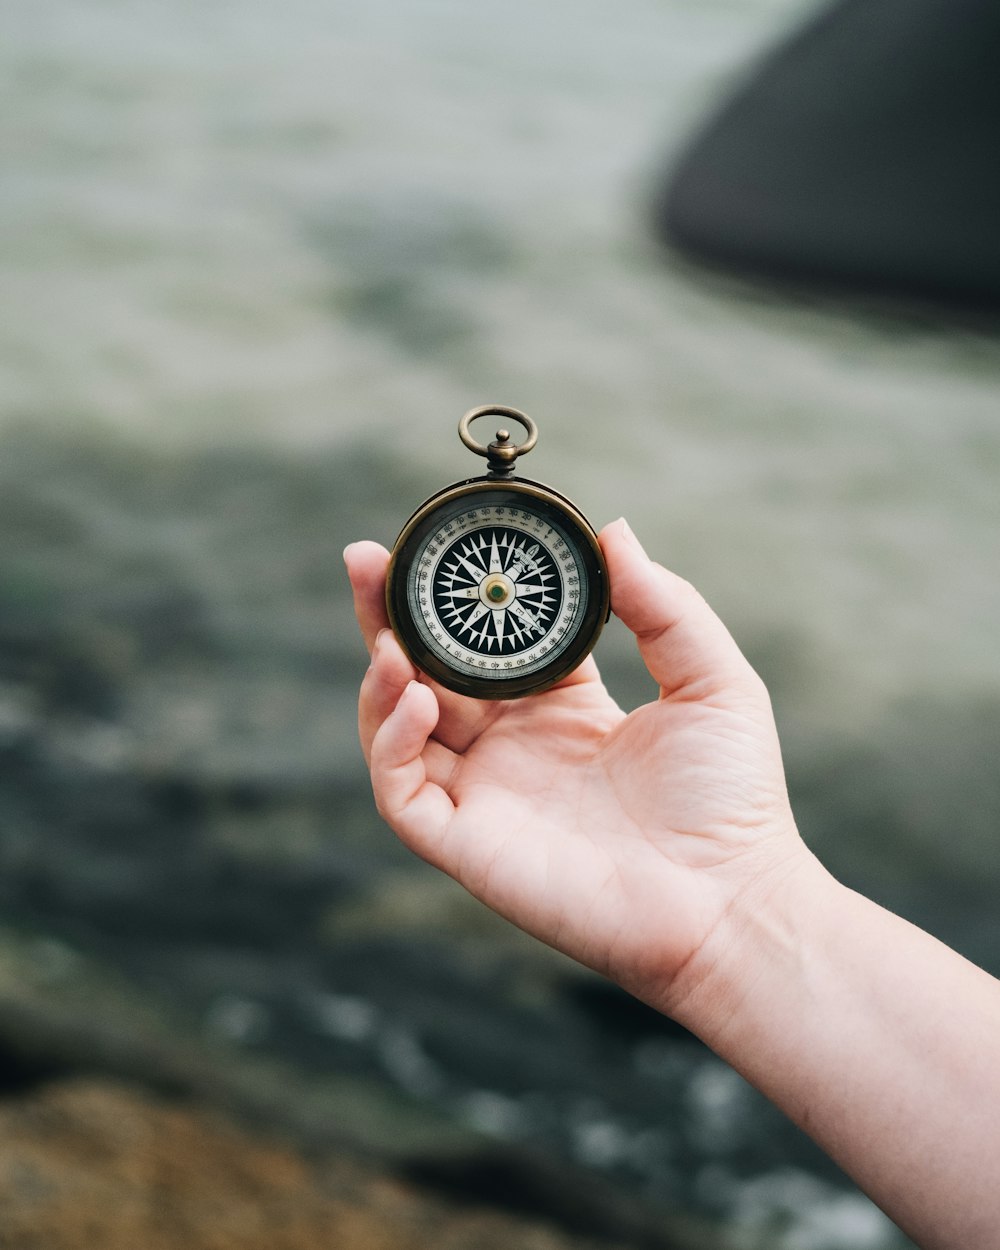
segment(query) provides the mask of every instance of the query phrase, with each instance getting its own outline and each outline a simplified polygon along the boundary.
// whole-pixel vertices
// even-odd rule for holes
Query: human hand
[[[672,1014],[704,972],[706,942],[737,903],[752,906],[807,856],[793,824],[768,694],[720,621],[691,586],[650,561],[623,520],[606,527],[599,538],[608,564],[613,612],[635,633],[643,659],[660,688],[659,699],[625,715],[605,690],[592,659],[544,694],[505,702],[482,702],[454,694],[417,673],[388,629],[383,597],[388,553],[373,543],[355,543],[345,551],[359,623],[373,658],[360,690],[359,730],[379,812],[411,849],[461,882],[475,896],[525,930]]]
[[[649,560],[623,521],[601,532],[615,614],[635,633],[646,666],[660,687],[659,699],[626,716],[607,695],[592,659],[546,693],[510,702],[478,702],[444,690],[418,675],[387,628],[384,599],[387,552],[373,543],[355,543],[345,552],[361,628],[373,658],[361,689],[358,724],[379,810],[405,843],[525,930],[604,974],[692,1029],[803,1128],[921,1245],[937,1250],[1000,1245],[995,1154],[1000,1085],[994,1044],[1000,1025],[998,982],[919,930],[834,881],[803,845],[793,825],[768,694],[721,623],[693,588]]]

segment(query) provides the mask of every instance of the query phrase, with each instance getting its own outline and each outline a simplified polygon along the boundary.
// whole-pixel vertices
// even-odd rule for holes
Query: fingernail
[[[622,537],[636,550],[645,556],[646,554],[645,550],[626,520],[622,517],[620,521]]]
[[[387,636],[391,634],[391,630],[387,627],[384,627],[378,631],[375,639],[372,652],[373,658],[378,652]]]
[[[412,697],[414,689],[421,685],[417,680],[411,680],[406,685],[401,693],[396,705],[398,709],[404,702],[408,702]]]
[[[356,542],[353,542],[344,547],[342,555],[345,562],[346,562],[352,549],[358,545]]]

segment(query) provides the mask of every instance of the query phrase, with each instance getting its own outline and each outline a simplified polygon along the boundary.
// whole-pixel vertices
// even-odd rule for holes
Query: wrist
[[[802,842],[794,827],[789,837],[777,840],[781,848],[760,853],[763,861],[749,880],[736,892],[705,939],[671,983],[657,1006],[731,1061],[741,1048],[739,1040],[761,1009],[760,995],[768,995],[768,985],[800,982],[811,952],[821,945],[838,908],[837,897],[846,892]]]

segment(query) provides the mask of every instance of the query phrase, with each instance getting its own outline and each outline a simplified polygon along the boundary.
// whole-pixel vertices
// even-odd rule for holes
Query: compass
[[[469,450],[487,459],[487,474],[452,484],[427,499],[402,528],[390,561],[385,595],[390,623],[405,652],[419,669],[449,689],[481,699],[508,699],[544,691],[572,672],[591,651],[609,615],[609,588],[606,566],[593,528],[572,502],[545,485],[513,476],[516,460],[535,446],[538,432],[533,420],[515,408],[490,404],[468,411],[459,422],[459,437]],[[503,427],[488,446],[475,440],[471,423],[495,415],[519,424],[527,435],[519,445]]]

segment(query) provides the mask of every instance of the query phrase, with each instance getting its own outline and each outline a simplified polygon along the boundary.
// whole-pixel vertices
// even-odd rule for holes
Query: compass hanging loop
[[[476,454],[487,458],[490,478],[508,478],[514,471],[516,459],[532,450],[537,441],[538,430],[534,421],[518,409],[503,405],[483,405],[470,410],[461,418],[458,428],[459,436],[466,447]],[[494,441],[488,445],[482,444],[473,437],[470,426],[474,420],[491,415],[509,418],[522,426],[527,436],[521,444],[512,443],[509,431],[501,428],[496,433]]]

